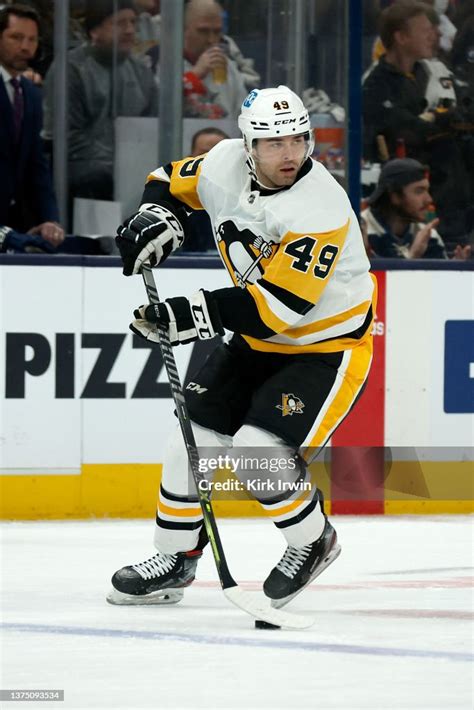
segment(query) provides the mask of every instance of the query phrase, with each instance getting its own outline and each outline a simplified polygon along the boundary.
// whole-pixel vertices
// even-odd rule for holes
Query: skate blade
[[[271,604],[272,608],[279,609],[287,604],[305,589],[310,584],[333,562],[337,559],[341,552],[341,546],[337,544],[330,552],[305,585],[293,594],[281,599],[276,600],[272,599]]]
[[[184,594],[183,589],[173,589],[161,590],[144,595],[131,595],[120,592],[113,588],[106,597],[106,601],[113,605],[165,605],[176,604],[183,598]]]

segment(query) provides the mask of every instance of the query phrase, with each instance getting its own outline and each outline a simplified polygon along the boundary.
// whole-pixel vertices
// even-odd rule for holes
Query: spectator
[[[2,188],[0,192],[0,224],[9,226],[10,230],[40,236],[56,248],[64,239],[64,231],[58,223],[58,210],[53,190],[49,165],[43,150],[40,134],[42,123],[41,97],[38,88],[22,75],[36,54],[39,40],[39,19],[35,10],[28,6],[10,5],[0,10],[0,146],[0,181]]]
[[[214,235],[209,217],[205,210],[194,210],[188,217],[185,226],[185,247],[182,253],[189,252],[215,252],[216,248]],[[204,154],[208,152],[216,145],[223,140],[230,138],[225,132],[215,127],[207,127],[198,131],[193,135],[191,143],[191,156],[196,157]]]
[[[226,133],[217,127],[211,127],[202,128],[193,135],[191,143],[191,156],[198,156],[208,152],[215,145],[224,139],[228,139],[229,137]]]
[[[424,87],[424,110],[434,111],[439,107],[455,106],[456,102],[456,95],[453,83],[453,75],[449,68],[437,57],[442,43],[441,18],[435,10],[425,2],[425,9],[426,15],[432,26],[433,38],[431,54],[429,57],[421,58],[417,61],[420,65],[420,87]],[[364,81],[374,68],[381,57],[387,52],[379,36],[374,44],[373,58],[374,62],[364,76]],[[401,0],[407,5],[413,5],[413,0]]]
[[[239,114],[241,105],[247,94],[244,77],[239,71],[234,61],[228,58],[223,40],[223,11],[221,5],[215,0],[190,0],[185,9],[184,30],[185,84],[185,98],[188,111],[192,114],[218,118],[227,115],[234,118]],[[211,116],[207,112],[209,105],[217,108],[211,109]]]
[[[23,3],[32,7],[36,10],[39,16],[41,24],[40,41],[39,51],[37,53],[25,75],[37,84],[42,84],[44,77],[52,62],[54,57],[54,33],[55,13],[54,0],[22,0]],[[68,48],[72,49],[82,43],[85,39],[83,29],[78,17],[78,1],[82,2],[82,0],[70,0],[71,5],[70,10],[68,44]]]
[[[0,225],[0,252],[32,253],[33,252],[52,253],[56,251],[55,247],[48,241],[39,235],[35,234],[25,234],[17,231],[5,225]]]
[[[54,4],[54,0],[21,0],[27,5],[31,5],[37,12],[41,20],[41,39],[39,49],[35,58],[31,63],[26,76],[37,84],[42,84],[45,76],[54,58],[54,25],[55,21],[54,16],[55,9]],[[85,38],[84,34],[84,30],[78,16],[80,13],[78,3],[83,4],[83,0],[70,0],[69,24],[68,33],[68,49],[73,49],[83,42]]]
[[[437,41],[439,48],[443,54],[443,59],[449,55],[457,29],[446,14],[450,0],[419,0],[424,2],[425,5],[429,6],[432,12],[432,16],[431,21],[435,16],[436,31],[438,36]],[[380,37],[377,38],[372,49],[372,57],[376,62],[385,51]],[[405,0],[407,3],[411,0]]]
[[[390,155],[394,155],[398,138],[403,138],[407,150],[411,153],[425,149],[426,139],[433,132],[432,121],[424,120],[420,117],[425,107],[424,91],[426,80],[425,73],[420,63],[421,59],[432,57],[435,39],[431,23],[427,15],[427,7],[421,3],[396,3],[382,12],[381,19],[381,29],[380,33],[385,52],[365,78],[363,85],[365,138],[365,153],[367,158],[374,160],[378,158],[376,136],[382,134],[385,138]]]
[[[426,92],[430,82],[443,84],[443,77],[430,77],[420,60],[432,58],[436,43],[436,35],[433,29],[433,9],[422,3],[414,2],[398,2],[385,9],[381,16],[381,38],[386,52],[365,78],[363,86],[364,111],[364,157],[375,162],[380,156],[377,139],[381,136],[388,148],[389,157],[397,157],[397,144],[401,144],[407,155],[429,165],[433,195],[441,221],[440,232],[451,239],[466,234],[468,207],[470,200],[468,170],[456,130],[458,118],[455,106],[443,104],[433,109],[428,108]],[[446,68],[446,73],[451,86],[451,78]]]
[[[235,62],[239,72],[242,76],[246,87],[250,90],[260,86],[261,77],[254,67],[254,60],[244,56],[233,38],[226,34],[222,34],[221,41],[226,53],[229,58]],[[142,24],[145,28],[151,26],[151,30],[146,31],[144,30],[143,34],[152,34],[159,42],[160,26],[161,19],[159,14],[155,14],[147,21],[143,20]],[[159,9],[159,0],[136,0],[136,5],[147,6],[153,5]],[[142,12],[139,17],[138,27],[140,33],[141,15],[150,15],[150,13]],[[155,67],[158,57],[158,51],[154,57]]]
[[[248,92],[245,85],[245,76],[239,69],[235,61],[228,56],[228,45],[223,38],[223,9],[216,0],[190,0],[185,8],[184,25],[184,117],[204,117],[214,119],[228,116],[233,118],[237,117],[242,103]],[[159,76],[159,51],[155,47],[150,53],[153,67]]]
[[[70,196],[109,200],[113,198],[114,121],[117,116],[148,116],[157,115],[158,107],[157,90],[152,73],[141,60],[131,55],[135,40],[136,14],[132,0],[89,0],[86,7],[85,26],[89,38],[86,43],[68,53],[69,88],[68,116],[69,128],[69,178]],[[45,80],[45,136],[52,139],[53,93],[55,66],[53,62]]]
[[[386,163],[382,169],[376,189],[368,199],[369,207],[362,212],[363,229],[369,248],[369,255],[379,257],[414,259],[415,258],[427,258],[446,259],[447,255],[444,243],[436,228],[439,222],[438,218],[425,222],[427,212],[432,202],[426,168],[420,163],[412,159],[396,159]],[[454,258],[467,259],[470,255],[470,247],[458,244],[454,253]]]

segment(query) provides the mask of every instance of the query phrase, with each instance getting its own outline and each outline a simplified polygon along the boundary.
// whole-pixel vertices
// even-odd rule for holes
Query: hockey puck
[[[258,629],[280,629],[281,627],[262,620],[255,620],[255,628]]]

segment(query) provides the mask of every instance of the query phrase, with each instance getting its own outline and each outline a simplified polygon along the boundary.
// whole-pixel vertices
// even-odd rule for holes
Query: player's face
[[[30,19],[18,17],[10,14],[8,26],[0,35],[0,63],[12,74],[23,73],[28,67],[29,63],[36,53],[38,46],[38,28],[36,22]]]
[[[304,159],[307,147],[307,142],[304,134],[293,136],[287,136],[280,138],[259,139],[255,141],[252,153],[255,163],[258,180],[261,184],[271,188],[289,186],[293,184]]]
[[[432,201],[429,189],[429,182],[427,178],[407,185],[403,189],[402,196],[392,192],[392,201],[399,214],[411,222],[422,222],[425,220],[426,212]]]

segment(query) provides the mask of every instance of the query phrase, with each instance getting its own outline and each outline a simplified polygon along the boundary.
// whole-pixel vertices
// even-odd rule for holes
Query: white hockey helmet
[[[238,121],[239,128],[242,133],[246,150],[253,169],[254,165],[252,153],[253,141],[259,138],[272,138],[293,135],[308,134],[307,140],[308,144],[304,159],[310,156],[314,149],[314,141],[308,112],[299,96],[283,84],[275,88],[253,89],[243,102]]]

